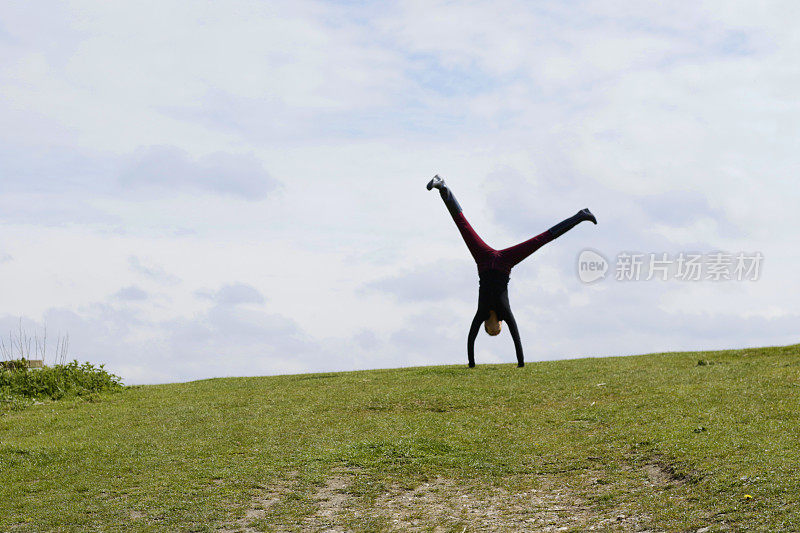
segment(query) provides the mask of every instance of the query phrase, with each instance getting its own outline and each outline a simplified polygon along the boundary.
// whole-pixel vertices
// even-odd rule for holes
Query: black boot
[[[548,230],[553,238],[559,237],[571,229],[580,222],[586,221],[590,221],[597,225],[596,217],[587,208],[580,211],[571,217],[557,224]]]
[[[446,187],[444,180],[437,175],[436,175],[430,180],[426,186],[427,190],[431,190],[433,188],[441,189],[442,187]]]
[[[444,179],[436,175],[428,182],[427,187],[428,190],[435,188],[439,189],[440,195],[452,216],[456,216],[462,212],[462,209],[452,193],[445,183]]]
[[[584,208],[586,209],[582,209],[579,213],[584,215],[584,220],[592,221],[591,222],[596,225],[597,221],[595,217],[588,208]]]

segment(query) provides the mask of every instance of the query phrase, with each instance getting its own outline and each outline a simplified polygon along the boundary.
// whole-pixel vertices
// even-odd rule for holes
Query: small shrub
[[[88,362],[81,364],[76,360],[66,364],[59,364],[49,367],[31,370],[25,365],[4,365],[0,370],[0,396],[18,396],[35,399],[51,399],[56,400],[67,397],[86,396],[106,391],[117,391],[122,389],[122,382],[120,377],[106,371],[103,365],[95,366]],[[7,361],[3,363],[12,363],[15,361]]]
[[[14,359],[12,360],[0,361],[0,371],[6,370],[11,371],[17,371],[24,370],[28,368],[27,360],[23,358],[21,359]]]

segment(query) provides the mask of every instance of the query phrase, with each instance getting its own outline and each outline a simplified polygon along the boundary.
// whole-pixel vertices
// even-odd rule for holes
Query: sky
[[[513,269],[508,292],[529,361],[799,343],[799,291],[800,65],[800,4],[793,2],[682,1],[657,3],[616,1],[368,2],[190,2],[161,0],[154,2],[1,2],[0,10],[0,334],[18,327],[54,340],[69,333],[69,357],[104,365],[131,385],[222,377],[466,363],[466,334],[477,303],[477,269],[438,195],[424,186],[436,172],[445,178],[473,226],[490,245],[501,249],[536,235],[582,208],[591,207],[600,224],[581,224]],[[761,254],[757,279],[615,279],[620,254],[701,254],[719,253]],[[515,362],[513,344],[506,330],[498,337],[478,335],[477,363]],[[578,255],[589,248],[609,262],[606,276],[589,284],[580,279]]]

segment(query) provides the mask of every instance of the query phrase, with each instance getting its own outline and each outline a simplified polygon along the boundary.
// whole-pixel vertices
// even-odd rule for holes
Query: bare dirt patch
[[[529,490],[513,493],[498,487],[467,486],[454,480],[439,477],[412,490],[391,489],[376,501],[375,510],[388,519],[386,526],[392,531],[418,530],[433,527],[433,531],[556,531],[601,529],[606,530],[639,531],[645,530],[639,520],[617,512],[610,512],[599,515],[586,503],[566,489],[550,488]]]
[[[269,492],[257,498],[254,502],[254,506],[246,511],[245,514],[244,520],[246,523],[255,519],[260,519],[265,517],[268,511],[272,506],[280,501],[281,495],[279,492]]]
[[[253,499],[250,506],[246,511],[242,518],[217,529],[218,533],[256,533],[264,530],[255,528],[249,526],[255,521],[265,519],[273,506],[280,502],[283,497],[291,491],[288,482],[269,486],[263,487],[257,497]],[[292,472],[291,475],[296,477],[296,472]]]
[[[347,489],[352,484],[352,475],[337,475],[328,479],[325,484],[318,489],[314,495],[314,499],[318,504],[319,508],[314,518],[329,521],[335,519],[339,514],[348,509],[348,505],[353,498],[351,495],[347,494]]]
[[[270,531],[300,530],[305,531],[346,532],[354,529],[353,525],[368,521],[371,529],[390,531],[492,531],[624,531],[639,532],[652,531],[649,517],[631,515],[623,509],[608,509],[599,511],[565,487],[544,487],[513,492],[497,487],[479,485],[453,479],[438,477],[413,487],[394,485],[383,487],[376,496],[364,497],[357,486],[362,473],[356,469],[336,472],[310,494],[316,510],[296,524],[270,524]],[[221,531],[250,533],[259,530],[248,526],[255,520],[268,519],[270,507],[278,503],[282,496],[291,492],[288,487],[274,487],[266,494],[262,495],[235,525]]]
[[[674,468],[667,464],[656,462],[654,463],[649,463],[644,465],[644,470],[650,483],[655,486],[663,486],[668,485],[681,484],[686,482],[686,477],[676,472]]]

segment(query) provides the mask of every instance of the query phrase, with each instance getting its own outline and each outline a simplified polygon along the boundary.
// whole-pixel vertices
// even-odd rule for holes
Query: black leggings
[[[519,367],[524,366],[524,359],[522,346],[517,325],[509,303],[507,290],[505,290],[497,298],[493,298],[491,302],[486,298],[479,294],[479,299],[478,308],[471,325],[468,336],[468,362],[470,367],[475,367],[474,350],[474,344],[482,323],[490,317],[490,310],[494,310],[497,316],[498,320],[505,321],[511,334],[515,347],[517,361]]]

